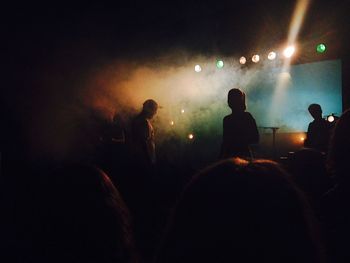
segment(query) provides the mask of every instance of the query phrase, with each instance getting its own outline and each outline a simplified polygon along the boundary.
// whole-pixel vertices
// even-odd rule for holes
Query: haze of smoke
[[[155,63],[149,62],[141,64],[134,62],[116,62],[108,67],[102,69],[90,79],[87,89],[84,93],[85,102],[93,108],[105,113],[105,117],[110,119],[113,113],[134,112],[140,111],[145,100],[151,98],[157,101],[161,107],[158,112],[155,122],[158,133],[166,137],[169,132],[185,139],[189,133],[196,132],[204,135],[213,133],[220,136],[223,117],[230,112],[227,103],[227,94],[230,89],[239,87],[246,91],[255,86],[261,81],[259,72],[265,67],[271,67],[271,62],[268,66],[262,63],[257,67],[242,67],[237,59],[227,58],[222,58],[225,64],[223,69],[216,68],[216,57],[187,57],[182,54],[180,58],[174,54],[172,56],[168,55],[165,60]],[[202,71],[198,73],[194,71],[195,64],[201,65]],[[254,102],[248,99],[248,107],[252,107]],[[185,62],[180,65],[179,60],[183,60]],[[185,112],[181,113],[182,108]],[[173,121],[174,125],[169,124]]]
[[[261,62],[256,65],[241,66],[236,58],[221,57],[225,64],[223,69],[216,69],[216,57],[192,56],[183,51],[177,51],[172,54],[145,61],[116,61],[97,66],[92,70],[93,65],[88,66],[89,70],[68,79],[61,79],[55,72],[48,74],[41,90],[47,91],[45,99],[45,112],[42,107],[39,103],[37,109],[32,115],[36,116],[35,123],[29,122],[31,142],[34,151],[41,152],[63,157],[68,153],[93,151],[93,146],[88,142],[94,137],[93,130],[97,120],[112,121],[114,115],[118,114],[125,123],[141,110],[143,102],[147,99],[151,98],[157,101],[160,106],[158,113],[153,122],[155,127],[159,144],[171,136],[186,140],[189,133],[194,133],[195,139],[206,138],[220,140],[222,129],[222,118],[230,112],[227,102],[227,94],[230,89],[239,87],[247,93],[247,100],[248,110],[261,115],[266,112],[264,100],[268,100],[268,96],[261,91],[259,85],[264,82],[275,86],[274,79],[278,71],[274,72],[266,69],[273,69],[279,63]],[[203,68],[199,74],[193,70],[197,63]],[[250,96],[251,91],[265,96]],[[258,122],[261,116],[254,116]],[[182,108],[185,112],[181,113]],[[169,124],[173,121],[174,125]]]

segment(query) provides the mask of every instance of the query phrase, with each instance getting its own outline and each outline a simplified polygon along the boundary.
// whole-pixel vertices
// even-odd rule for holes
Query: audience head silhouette
[[[311,115],[314,119],[321,119],[322,117],[322,110],[320,105],[318,104],[313,104],[309,105],[308,109]]]
[[[292,175],[293,181],[307,194],[309,198],[313,199],[317,199],[322,197],[324,193],[329,189],[330,183],[329,177],[327,173],[326,166],[326,162],[325,154],[317,150],[308,148],[305,148],[301,150],[294,153],[290,159],[290,171]]]
[[[148,119],[152,119],[157,112],[158,109],[158,105],[155,100],[149,99],[143,103],[143,112]]]
[[[47,262],[134,262],[134,257],[133,244],[129,222],[128,211],[119,193],[107,175],[99,169],[90,166],[74,165],[69,165],[54,171],[51,175],[47,177],[47,186],[45,190],[43,198],[46,205],[43,224],[45,227],[45,244],[43,244],[46,255]]]
[[[245,93],[239,89],[235,88],[233,89],[231,89],[228,94],[228,104],[232,111],[244,111],[246,110],[245,97]]]
[[[313,229],[312,218],[308,213],[308,208],[301,193],[288,179],[284,171],[273,161],[260,160],[249,162],[237,158],[222,161],[200,172],[186,188],[174,211],[157,258],[157,262],[167,263],[172,262],[280,262],[320,262],[319,250]]]

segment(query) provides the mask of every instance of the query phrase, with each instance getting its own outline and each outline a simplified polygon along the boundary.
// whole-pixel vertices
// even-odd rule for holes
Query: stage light
[[[286,48],[285,48],[283,52],[283,55],[287,58],[291,58],[295,52],[295,48],[294,46],[290,46]]]
[[[202,69],[200,65],[195,65],[194,69],[196,73],[197,71],[197,73],[201,72]]]
[[[305,137],[300,137],[300,141],[303,142],[305,141]]]
[[[333,122],[335,121],[335,118],[333,114],[328,116],[327,117],[327,121],[332,123]]]
[[[326,45],[322,43],[318,44],[316,47],[316,51],[319,53],[324,53],[326,50]]]
[[[194,138],[194,136],[191,132],[188,136],[188,139],[193,140]]]
[[[276,52],[270,52],[268,55],[268,59],[270,60],[274,60],[275,59],[277,55]]]
[[[174,121],[170,121],[170,125],[173,126],[174,126]]]
[[[222,60],[218,60],[216,63],[217,68],[221,69],[222,68],[224,67],[224,62]]]
[[[239,61],[241,65],[242,63],[242,65],[246,64],[246,60],[247,61],[245,57],[243,56],[242,56]]]
[[[183,109],[181,109],[181,113],[184,114],[185,112],[185,110]]]
[[[258,63],[260,60],[260,56],[259,55],[255,55],[252,57],[252,61],[255,63]]]

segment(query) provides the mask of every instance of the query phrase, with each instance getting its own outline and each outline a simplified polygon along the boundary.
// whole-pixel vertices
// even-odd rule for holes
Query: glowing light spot
[[[224,62],[222,60],[218,60],[216,63],[217,68],[221,69],[222,68],[224,67]]]
[[[334,122],[335,120],[335,119],[333,115],[329,115],[327,118],[327,121],[330,122]]]
[[[252,61],[255,63],[258,63],[260,60],[260,56],[259,55],[255,55],[252,57]]]
[[[246,60],[247,61],[245,57],[243,56],[242,56],[239,61],[239,63],[243,65],[246,64]]]
[[[193,140],[194,138],[194,136],[191,132],[188,136],[188,139]]]
[[[181,109],[181,113],[184,114],[185,112],[185,110],[183,109]]]
[[[195,65],[194,69],[196,73],[197,71],[197,73],[201,72],[202,69],[200,65]]]
[[[174,126],[174,121],[170,121],[170,125],[173,126]]]
[[[305,137],[300,137],[300,141],[303,142],[305,141]]]
[[[283,55],[287,58],[291,58],[295,52],[295,48],[294,46],[290,46],[286,48],[285,48],[283,52]]]
[[[326,50],[326,45],[322,43],[321,43],[317,45],[316,50],[318,53],[324,53]]]
[[[275,51],[274,53],[273,51],[268,54],[268,59],[270,60],[274,60],[275,59],[277,55]]]

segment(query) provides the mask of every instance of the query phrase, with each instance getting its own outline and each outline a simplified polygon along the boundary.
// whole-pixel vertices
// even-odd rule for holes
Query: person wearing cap
[[[142,165],[148,165],[152,166],[156,163],[155,142],[154,131],[153,127],[151,123],[152,118],[156,115],[158,108],[158,104],[153,99],[147,99],[143,104],[143,108],[141,112],[132,120],[131,127],[132,152],[134,159]]]

